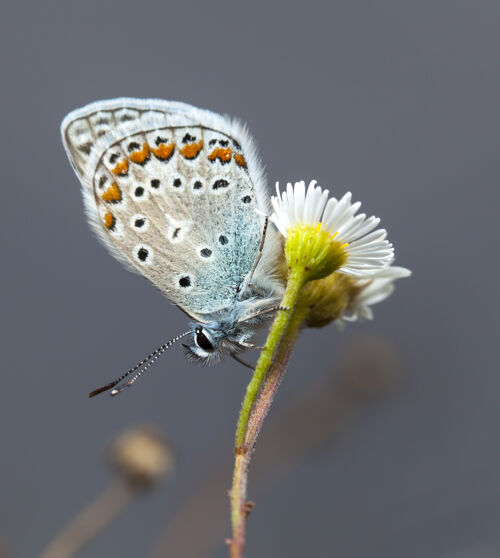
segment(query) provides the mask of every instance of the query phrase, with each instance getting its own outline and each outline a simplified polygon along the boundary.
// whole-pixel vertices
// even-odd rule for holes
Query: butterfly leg
[[[254,367],[251,365],[247,363],[238,357],[236,353],[231,353],[231,357],[237,362],[246,367],[252,370],[254,370]]]
[[[252,343],[241,340],[237,343],[241,346],[247,349],[257,349],[261,350],[265,347],[264,346],[260,346]]]
[[[276,305],[271,307],[257,312],[248,316],[241,317],[238,321],[239,323],[243,323],[249,321],[267,314],[276,312],[280,310],[284,311],[288,311],[291,309],[288,307],[284,307],[280,305]]]

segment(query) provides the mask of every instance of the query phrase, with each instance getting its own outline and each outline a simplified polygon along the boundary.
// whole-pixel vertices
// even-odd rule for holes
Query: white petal
[[[304,180],[295,184],[294,196],[295,198],[295,220],[303,220],[305,200],[305,185]]]
[[[351,249],[357,246],[370,244],[370,243],[384,240],[387,234],[387,233],[384,229],[380,229],[372,232],[367,235],[352,242],[350,244]]]
[[[360,277],[357,282],[361,289],[359,293],[352,303],[344,319],[351,320],[371,319],[373,316],[371,305],[381,302],[390,296],[394,290],[394,280],[398,278],[406,277],[410,275],[411,271],[405,268],[393,266],[379,270],[369,277]]]
[[[367,234],[375,228],[380,223],[380,219],[374,217],[370,217],[359,224],[357,228],[351,231],[342,233],[342,237],[345,242],[350,242],[355,240]]]
[[[304,224],[314,227],[320,222],[323,230],[329,231],[344,248],[347,258],[345,264],[339,271],[355,277],[360,281],[375,277],[381,271],[391,267],[394,257],[394,249],[386,238],[387,234],[384,229],[376,229],[380,222],[378,218],[372,216],[368,218],[363,214],[356,215],[361,205],[360,201],[352,204],[352,196],[349,191],[339,200],[329,196],[328,190],[324,190],[312,180],[307,187],[303,181],[298,181],[293,185],[288,182],[284,192],[279,192],[279,183],[276,183],[276,197],[272,196],[272,206],[274,210],[271,219],[281,233],[285,236],[288,229],[297,224]],[[405,271],[393,271],[386,277],[390,281],[410,272]]]
[[[308,186],[305,197],[303,216],[304,220],[304,223],[309,224],[311,221],[313,207],[312,205],[313,203],[312,194],[314,187],[315,181],[311,181]]]
[[[338,228],[337,224],[339,219],[347,209],[349,207],[352,194],[348,191],[341,199],[338,203],[334,210],[330,214],[327,222],[325,222],[325,228],[326,228],[333,233],[337,232]]]
[[[328,225],[331,219],[331,217],[337,206],[339,202],[336,198],[332,197],[328,201],[325,207],[323,215],[323,222],[325,229],[331,231],[331,229]]]
[[[361,227],[363,223],[366,218],[366,214],[359,214],[351,219],[350,221],[346,223],[338,229],[338,235],[340,239],[344,242],[348,242],[348,239],[352,237],[353,233],[355,235],[357,230]]]
[[[317,223],[321,221],[323,216],[324,209],[328,200],[328,196],[329,192],[328,190],[324,190],[323,192],[319,191],[318,202],[316,208],[316,212],[314,216],[314,221]],[[324,229],[326,228],[322,226],[323,230]]]

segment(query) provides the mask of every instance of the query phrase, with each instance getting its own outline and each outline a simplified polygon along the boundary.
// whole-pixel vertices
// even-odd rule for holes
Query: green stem
[[[245,446],[252,450],[254,447],[264,420],[269,410],[281,382],[290,356],[293,348],[297,340],[303,324],[306,313],[302,307],[300,310],[296,308],[288,325],[279,347],[276,353],[274,361],[265,378],[251,414],[247,429],[245,440]]]
[[[251,505],[246,501],[248,472],[256,440],[285,370],[292,348],[300,330],[304,316],[303,310],[296,312],[295,308],[300,290],[306,281],[306,273],[298,271],[290,273],[282,305],[286,310],[280,310],[274,321],[245,395],[237,427],[235,452],[236,454],[231,495],[231,515],[233,535],[230,545],[231,558],[242,558],[245,545],[245,524]],[[257,395],[259,398],[256,404]]]
[[[236,430],[235,445],[235,451],[239,452],[244,443],[247,428],[250,415],[261,386],[264,380],[265,376],[271,365],[274,354],[283,336],[287,326],[291,318],[300,290],[306,281],[306,273],[300,269],[291,273],[288,278],[287,287],[281,305],[285,310],[278,311],[258,361],[251,380],[247,387],[245,396],[242,405]]]

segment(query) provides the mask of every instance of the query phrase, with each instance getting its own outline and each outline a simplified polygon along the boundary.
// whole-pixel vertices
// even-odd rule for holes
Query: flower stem
[[[89,505],[76,517],[70,523],[60,534],[56,536],[41,554],[39,558],[70,558],[79,552],[112,522],[127,506],[136,494],[138,490],[121,481],[117,481],[112,484],[94,501]]]
[[[265,418],[283,377],[290,356],[303,324],[306,312],[301,308],[295,310],[282,339],[274,361],[266,376],[250,417],[245,438],[245,446],[253,449]]]
[[[235,440],[235,450],[237,454],[243,445],[250,415],[252,409],[265,376],[271,365],[274,354],[283,336],[287,326],[290,320],[300,291],[306,280],[306,276],[304,272],[297,271],[291,273],[288,279],[287,287],[281,303],[281,307],[286,309],[278,311],[263,348],[260,355],[251,380],[247,387],[245,396],[242,405],[237,426]]]
[[[286,291],[282,301],[282,306],[287,309],[278,312],[258,361],[252,378],[248,386],[242,406],[236,432],[235,447],[236,454],[231,495],[233,537],[230,543],[230,558],[242,558],[245,545],[245,531],[246,519],[253,505],[246,501],[248,474],[249,467],[258,434],[283,376],[291,351],[299,333],[305,312],[296,312],[295,307],[299,293],[306,280],[306,273],[299,271],[292,271],[289,276]]]

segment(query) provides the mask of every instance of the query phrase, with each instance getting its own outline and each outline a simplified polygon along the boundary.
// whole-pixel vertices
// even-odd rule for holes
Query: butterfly
[[[164,351],[181,338],[191,336],[191,344],[184,345],[187,355],[204,363],[212,363],[225,354],[235,356],[242,350],[253,347],[251,340],[259,326],[277,310],[283,293],[283,283],[276,274],[277,258],[281,252],[277,232],[267,227],[268,201],[265,177],[254,143],[245,126],[236,120],[179,102],[146,99],[120,98],[91,103],[68,114],[61,124],[62,140],[72,166],[81,182],[84,205],[90,226],[113,256],[132,270],[141,274],[193,320],[189,330],[166,343],[117,380],[93,392],[91,396],[111,388],[113,396],[131,385]],[[134,378],[115,388],[126,376],[139,369]]]

